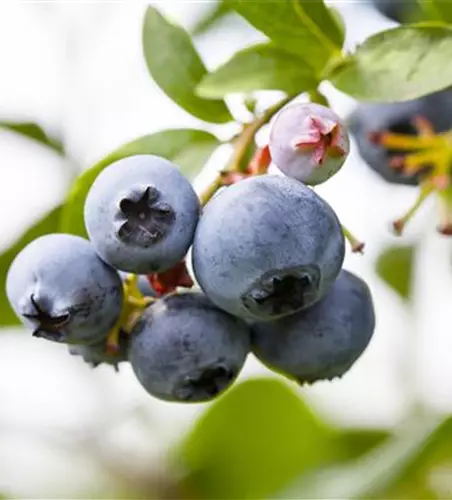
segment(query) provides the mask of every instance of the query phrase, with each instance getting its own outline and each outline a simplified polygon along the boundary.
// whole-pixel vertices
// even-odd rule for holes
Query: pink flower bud
[[[295,103],[284,108],[277,116],[271,129],[269,147],[274,164],[286,175],[311,185],[316,185],[324,182],[334,175],[341,168],[349,153],[349,137],[344,125],[340,119],[330,108],[313,103]]]

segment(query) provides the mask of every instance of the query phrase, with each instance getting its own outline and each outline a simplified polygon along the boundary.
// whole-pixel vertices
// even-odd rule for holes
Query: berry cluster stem
[[[129,334],[145,309],[155,300],[150,297],[144,297],[138,287],[138,276],[134,274],[129,274],[125,279],[123,283],[123,303],[120,315],[116,323],[107,336],[107,345],[106,352],[109,354],[115,354],[119,348],[119,337],[121,331]]]
[[[412,122],[418,133],[417,136],[387,132],[389,131],[370,133],[370,140],[388,151],[396,153],[390,162],[390,167],[407,175],[419,175],[419,183],[420,187],[417,198],[405,214],[393,222],[393,227],[396,234],[401,235],[408,222],[412,219],[427,198],[436,193],[440,201],[440,205],[442,210],[440,223],[438,227],[439,232],[444,235],[452,236],[452,204],[450,199],[452,188],[452,131],[440,133],[435,133],[433,125],[425,118],[418,116],[413,118]]]
[[[275,105],[269,108],[260,116],[250,123],[245,125],[243,130],[236,140],[233,155],[228,165],[224,171],[227,172],[240,172],[243,159],[247,153],[255,138],[256,133],[283,107],[294,98],[291,96],[284,99]],[[205,206],[208,202],[223,185],[221,173],[216,178],[200,196],[201,205]]]

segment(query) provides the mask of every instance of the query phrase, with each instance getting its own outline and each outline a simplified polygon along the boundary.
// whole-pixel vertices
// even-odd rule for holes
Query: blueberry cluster
[[[250,351],[272,369],[304,384],[345,374],[366,348],[374,331],[375,317],[369,289],[360,278],[342,269],[345,251],[343,231],[334,210],[307,185],[323,182],[340,169],[349,151],[348,135],[342,122],[327,108],[312,104],[296,104],[283,109],[274,121],[269,147],[273,160],[284,175],[264,174],[250,177],[222,189],[203,207],[192,187],[175,165],[163,158],[150,155],[132,156],[114,163],[99,173],[86,199],[84,217],[89,240],[64,233],[41,236],[22,250],[12,264],[7,275],[7,294],[14,311],[35,336],[67,344],[70,353],[93,365],[107,363],[117,367],[120,362],[129,361],[139,381],[150,394],[166,401],[191,402],[208,401],[224,391],[236,380]],[[181,292],[180,268],[191,248],[193,273],[201,290]],[[158,288],[164,282],[174,286]]]

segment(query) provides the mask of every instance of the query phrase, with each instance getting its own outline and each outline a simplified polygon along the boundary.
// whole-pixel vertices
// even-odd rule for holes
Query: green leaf
[[[394,479],[376,487],[367,497],[377,499],[409,499],[420,498],[424,499],[443,498],[452,498],[452,472],[451,468],[452,460],[452,449],[450,444],[452,440],[452,421],[450,417],[437,427],[423,448],[418,451]]]
[[[329,456],[330,431],[316,417],[288,385],[276,379],[254,379],[238,384],[210,406],[176,451],[177,457],[181,458],[190,471],[186,485],[199,499],[251,499],[266,498],[279,490],[299,474],[324,462]]]
[[[1,311],[0,318],[0,325],[4,327],[20,324],[20,322],[11,308],[6,295],[6,277],[9,267],[16,256],[25,246],[38,237],[46,234],[59,232],[59,224],[61,212],[61,207],[57,207],[50,212],[43,218],[26,230],[19,239],[0,255],[0,274],[2,282],[0,288],[0,307]]]
[[[100,172],[111,163],[130,156],[144,154],[151,154],[164,157],[176,163],[190,180],[200,171],[209,157],[220,143],[216,137],[205,131],[193,129],[177,129],[162,131],[141,137],[120,147],[78,177],[64,205],[61,222],[61,228],[63,232],[80,235],[86,237],[86,232],[83,214],[86,197],[92,184]]]
[[[378,445],[382,444],[387,439],[390,437],[390,433],[386,431],[378,429],[347,429],[338,432],[335,438],[335,445],[338,450],[338,460],[342,461],[355,459],[368,452]]]
[[[193,35],[200,35],[206,32],[210,29],[219,21],[229,14],[231,10],[230,6],[226,4],[225,0],[218,0],[217,2],[213,2],[213,7],[209,9],[207,13],[200,18],[193,27],[191,31],[192,31]]]
[[[232,7],[252,25],[269,37],[272,41],[286,50],[296,54],[318,71],[322,70],[330,59],[339,54],[342,46],[342,37],[336,22],[330,12],[325,6],[322,0],[311,0],[307,2],[299,0],[226,0]]]
[[[376,263],[376,269],[379,276],[397,293],[404,299],[409,299],[412,291],[413,275],[413,265],[415,257],[415,247],[411,246],[393,246],[384,250],[379,256]]]
[[[231,121],[232,117],[223,101],[204,100],[195,94],[195,90],[202,78],[206,75],[207,71],[188,34],[183,28],[170,23],[153,7],[147,7],[143,29],[143,47],[145,59],[150,73],[156,83],[169,98],[191,114],[207,122],[220,123]]]
[[[203,130],[195,129],[170,129],[143,136],[123,145],[111,153],[98,163],[91,171],[92,172],[97,166],[98,171],[96,175],[107,166],[116,161],[130,156],[142,154],[150,154],[163,157],[176,163],[181,169],[185,176],[191,180],[200,172],[208,158],[212,153],[220,144],[219,140],[212,134]]]
[[[0,120],[0,128],[7,129],[39,143],[44,146],[49,147],[59,154],[63,154],[63,146],[60,140],[48,136],[40,126],[31,122],[16,122]]]
[[[352,461],[319,470],[284,492],[279,498],[304,498],[315,499],[338,498],[345,499],[380,498],[438,498],[434,496],[425,497],[416,495],[412,496],[387,496],[386,491],[404,477],[407,484],[410,480],[409,476],[405,476],[408,470],[425,457],[426,450],[433,448],[441,441],[446,446],[450,439],[450,429],[445,436],[444,425],[430,419],[425,421],[407,422],[401,430],[368,453]],[[451,424],[446,424],[449,429]]]
[[[345,25],[339,12],[333,8],[327,8],[323,0],[297,0],[299,14],[301,8],[305,13],[328,37],[331,42],[339,49],[343,47],[345,36]]]
[[[198,94],[208,98],[223,97],[228,94],[236,92],[250,92],[258,90],[280,90],[290,94],[298,94],[307,90],[316,89],[318,81],[313,72],[311,67],[305,64],[297,57],[272,44],[265,43],[254,46],[238,52],[225,64],[212,73],[207,75],[201,82],[197,89]]]
[[[404,26],[382,32],[371,37],[331,73],[330,80],[338,89],[360,100],[380,102],[391,102],[411,100],[440,90],[452,85],[452,65],[450,61],[452,50],[452,30],[447,27],[428,25]]]
[[[333,7],[329,7],[330,13],[336,24],[340,34],[340,41],[341,39],[340,45],[342,46],[345,40],[346,30],[346,25],[344,20],[341,14],[337,8]]]
[[[436,20],[446,22],[444,23],[452,24],[452,2],[449,0],[421,0],[421,5],[422,7],[432,20]]]

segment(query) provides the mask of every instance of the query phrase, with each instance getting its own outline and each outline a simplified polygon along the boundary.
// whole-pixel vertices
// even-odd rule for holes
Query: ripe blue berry
[[[198,282],[205,294],[219,307],[244,319],[269,320],[297,311],[314,303],[324,295],[336,278],[342,266],[345,250],[344,239],[338,219],[332,208],[311,189],[297,181],[283,176],[264,175],[244,180],[226,188],[209,202],[198,225],[193,246],[193,269]]]
[[[32,328],[35,336],[58,342],[94,344],[104,339],[117,320],[121,310],[123,295],[122,283],[118,273],[99,258],[90,242],[80,237],[62,234],[54,234],[39,237],[27,246],[17,255],[8,272],[6,284],[7,295],[13,309],[25,325]]]
[[[349,122],[350,131],[356,142],[361,156],[369,166],[373,170],[385,180],[390,183],[406,185],[417,185],[423,174],[413,175],[406,175],[399,170],[390,167],[390,159],[404,151],[389,151],[382,146],[372,142],[371,138],[372,134],[388,131],[393,133],[415,135],[416,130],[412,121],[417,117],[422,117],[431,123],[436,132],[443,132],[449,130],[452,126],[452,89],[447,89],[418,99],[396,103],[371,103],[359,104],[351,116]]]
[[[210,400],[222,392],[233,383],[242,368],[250,348],[249,328],[244,322],[215,307],[206,297],[198,293],[185,294],[168,296],[150,305],[132,332],[130,352],[130,361],[137,378],[148,392],[155,397],[168,401],[199,402]]]
[[[367,347],[373,334],[375,325],[375,315],[370,291],[364,281],[351,273],[343,270],[327,295],[319,302],[307,309],[290,316],[270,322],[253,324],[253,351],[260,360],[270,368],[302,383],[312,383],[318,380],[329,379],[340,376],[347,372]]]
[[[74,356],[80,356],[83,360],[86,363],[94,368],[102,364],[112,365],[116,371],[118,371],[120,363],[128,361],[128,355],[130,336],[120,331],[118,342],[118,350],[114,352],[109,352],[107,343],[104,341],[94,345],[69,345],[68,348],[69,353]]]
[[[87,197],[85,205],[85,223],[89,236],[101,258],[116,268],[130,273],[143,274],[165,270],[182,260],[191,244],[199,215],[200,207],[198,198],[191,185],[175,165],[163,158],[150,155],[137,155],[117,161],[101,172],[93,184]]]
[[[415,11],[417,6],[415,0],[372,0],[374,7],[383,15],[390,19],[399,23],[409,22],[411,16]]]
[[[269,144],[272,161],[284,174],[310,185],[316,185],[324,182],[337,173],[344,163],[349,153],[349,141],[348,134],[344,125],[340,119],[330,108],[314,103],[293,103],[282,109],[276,118],[271,128]]]

